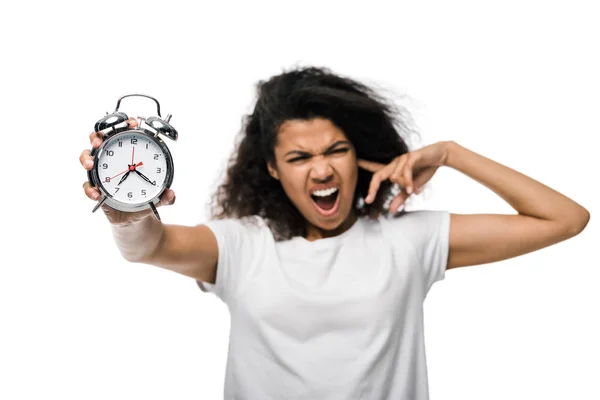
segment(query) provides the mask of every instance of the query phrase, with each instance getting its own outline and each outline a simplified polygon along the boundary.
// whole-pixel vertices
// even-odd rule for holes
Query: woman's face
[[[310,120],[289,120],[281,126],[275,148],[276,165],[268,165],[270,175],[279,180],[286,194],[308,222],[307,239],[313,239],[343,232],[354,222],[353,199],[357,182],[358,170],[355,150],[344,133],[327,119],[317,118]],[[334,231],[328,233],[323,231]]]

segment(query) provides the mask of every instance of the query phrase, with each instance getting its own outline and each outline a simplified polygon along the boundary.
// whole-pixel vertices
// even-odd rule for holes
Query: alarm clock
[[[171,115],[169,113],[164,120],[160,113],[160,104],[155,98],[141,94],[129,94],[118,99],[115,111],[96,122],[93,130],[102,134],[103,142],[97,149],[93,147],[90,154],[94,159],[94,166],[88,173],[88,179],[92,186],[99,188],[101,197],[92,212],[96,211],[102,204],[123,212],[136,212],[151,208],[156,218],[160,220],[156,207],[162,193],[171,186],[174,174],[174,165],[172,156],[163,138],[167,138],[174,141],[178,140],[178,133],[170,124]],[[130,129],[127,121],[129,117],[118,109],[123,99],[133,96],[144,97],[152,100],[156,103],[158,116],[138,117],[139,127]]]

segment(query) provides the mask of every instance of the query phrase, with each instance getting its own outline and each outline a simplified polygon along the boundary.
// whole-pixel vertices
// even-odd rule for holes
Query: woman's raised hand
[[[104,204],[101,207],[111,224],[124,224],[134,222],[142,219],[153,213],[150,208],[137,212],[124,212],[116,210]],[[101,196],[99,188],[91,186],[90,182],[86,180],[82,186],[87,197],[98,202]],[[91,150],[87,149],[80,154],[80,162],[86,171],[92,170],[94,164],[94,159],[91,155]],[[174,191],[170,189],[166,189],[161,195],[160,201],[156,206],[172,205],[175,201],[175,195]],[[102,134],[97,132],[92,132],[89,137],[93,148],[99,148],[103,140]],[[130,128],[134,128],[138,126],[138,122],[135,118],[131,118],[127,121]]]
[[[413,152],[409,152],[395,158],[392,162],[387,165],[371,161],[359,159],[358,166],[373,173],[373,175],[365,202],[368,204],[373,202],[381,183],[388,179],[392,182],[402,187],[402,191],[391,201],[389,208],[390,212],[396,213],[405,201],[413,192],[419,194],[423,185],[430,180],[438,168],[446,164],[447,156],[448,152],[447,147],[448,142],[438,142],[422,148]]]

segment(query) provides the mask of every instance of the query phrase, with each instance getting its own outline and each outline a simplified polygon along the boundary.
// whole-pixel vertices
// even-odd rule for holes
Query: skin
[[[455,169],[490,189],[513,207],[517,214],[450,214],[449,255],[447,269],[496,262],[532,252],[568,239],[582,232],[591,217],[589,211],[571,199],[547,186],[517,171],[465,148],[453,141],[435,143],[398,157],[387,165],[365,160],[357,160],[360,166],[374,173],[366,202],[372,202],[380,183],[387,179],[405,188],[390,204],[391,211],[395,210],[415,191],[431,179],[437,170],[443,166]]]
[[[310,241],[327,237],[335,236],[347,230],[356,220],[352,203],[358,177],[358,168],[355,149],[343,132],[328,120],[320,118],[309,120],[293,120],[285,122],[280,128],[275,149],[275,165],[268,163],[268,169],[272,177],[279,180],[286,194],[307,221],[307,233],[305,238]],[[336,183],[339,187],[340,205],[335,215],[324,217],[316,210],[309,191],[315,184]]]
[[[566,240],[582,232],[591,217],[589,211],[571,199],[541,183],[519,172],[467,149],[452,141],[439,142],[399,156],[387,165],[356,158],[355,150],[342,132],[328,120],[314,119],[309,121],[299,120],[288,121],[282,126],[275,149],[276,163],[268,166],[269,172],[275,179],[279,179],[286,193],[307,221],[307,240],[316,240],[337,235],[347,230],[357,220],[351,208],[359,167],[374,172],[366,200],[368,204],[374,199],[381,182],[388,180],[404,188],[390,204],[390,211],[395,212],[410,195],[418,194],[425,183],[430,180],[440,167],[451,167],[490,189],[513,207],[517,214],[450,214],[449,255],[447,269],[495,262],[525,254]],[[214,283],[218,254],[216,241],[210,229],[203,225],[192,227],[163,224],[148,216],[151,210],[134,213],[123,213],[102,206],[113,226],[122,226],[115,230],[120,248],[130,261],[152,264],[178,272],[202,281]],[[340,186],[340,208],[332,217],[323,217],[315,209],[309,194],[313,184],[333,182]],[[80,154],[80,162],[87,171],[94,165],[88,149]],[[171,189],[163,193],[160,205],[172,205],[176,196]],[[83,190],[90,199],[97,200],[98,190],[85,181]],[[102,137],[92,132],[89,139],[95,149],[100,146]],[[130,126],[137,127],[137,120],[131,119]],[[345,141],[332,147],[338,141]]]
[[[115,210],[105,205],[100,206],[110,222],[116,225],[127,224],[142,220],[153,212],[149,209],[138,212],[123,212]],[[80,154],[79,161],[86,171],[91,170],[94,165],[94,159],[90,154],[92,150],[86,149]],[[94,187],[86,180],[83,184],[84,192],[88,198],[96,201],[100,199],[100,192],[98,188]],[[175,194],[173,190],[167,189],[162,193],[160,202],[155,206],[159,207],[174,204],[175,200]],[[89,135],[89,139],[92,147],[96,149],[100,147],[103,141],[102,133],[94,132]],[[132,129],[138,126],[138,120],[131,117],[128,121],[129,127]]]

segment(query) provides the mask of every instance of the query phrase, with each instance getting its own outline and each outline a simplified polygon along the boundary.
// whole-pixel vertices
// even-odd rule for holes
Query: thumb
[[[127,121],[128,125],[130,129],[135,128],[139,125],[139,124],[136,118],[132,117],[130,117]]]
[[[170,189],[166,189],[161,196],[160,203],[159,201],[158,205],[163,206],[171,205],[174,204],[175,200],[175,195],[174,191]]]

